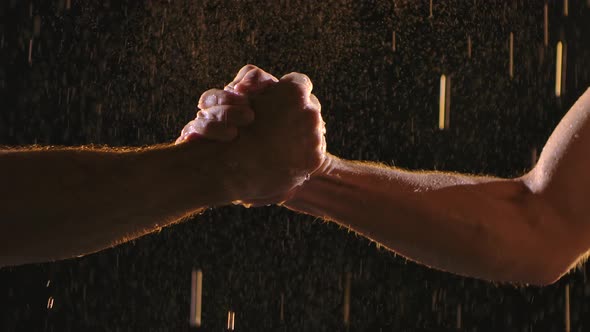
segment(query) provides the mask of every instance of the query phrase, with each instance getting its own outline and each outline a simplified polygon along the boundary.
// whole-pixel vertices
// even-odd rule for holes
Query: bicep
[[[532,172],[536,186],[534,190],[547,196],[559,211],[564,215],[577,220],[584,220],[589,223],[588,216],[589,208],[588,199],[590,192],[590,88],[578,100],[564,117],[551,135],[544,148],[537,165]]]
[[[537,194],[559,214],[563,223],[562,227],[571,234],[570,241],[576,243],[579,251],[578,255],[583,255],[590,247],[590,125],[590,89],[588,89],[571,108],[558,125],[547,142],[536,166],[526,177],[531,190]]]

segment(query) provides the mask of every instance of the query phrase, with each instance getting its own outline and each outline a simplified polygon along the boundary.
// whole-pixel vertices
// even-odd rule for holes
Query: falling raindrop
[[[193,270],[191,276],[191,289],[190,322],[190,326],[200,327],[202,323],[201,315],[202,311],[202,288],[203,274],[202,270],[198,269],[199,270]]]
[[[47,303],[47,309],[52,309],[54,305],[54,299],[53,297],[49,297]]]
[[[555,96],[560,97],[563,95],[565,86],[564,87],[566,68],[566,49],[565,45],[562,41],[558,41],[556,48],[556,52],[555,89]]]
[[[565,325],[565,332],[571,332],[570,311],[570,285],[566,283],[565,288],[565,321],[564,319]]]
[[[549,14],[548,3],[545,3],[544,6],[544,46],[547,47],[548,47],[549,43]]]
[[[348,326],[350,322],[350,305],[351,291],[351,287],[352,273],[350,272],[346,272],[344,276],[344,283],[343,306],[343,322],[345,326]]]
[[[439,108],[439,117],[438,126],[440,130],[448,129],[450,122],[450,100],[451,82],[450,78],[443,74],[440,78]]]
[[[514,36],[513,32],[510,32],[509,37],[509,75],[511,79],[514,77]]]

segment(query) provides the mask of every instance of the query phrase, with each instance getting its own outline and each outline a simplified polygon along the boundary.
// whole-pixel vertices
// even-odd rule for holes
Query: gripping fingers
[[[210,89],[202,94],[198,103],[198,108],[202,109],[206,109],[218,105],[248,105],[250,100],[245,96],[239,95],[234,92],[216,89]]]
[[[255,66],[250,64],[247,64],[239,70],[238,74],[236,76],[233,81],[226,85],[225,89],[223,90],[229,91],[233,91],[234,88],[236,84],[240,82],[247,73],[253,69],[259,68]]]
[[[237,137],[237,128],[234,126],[226,126],[224,122],[212,121],[203,117],[198,117],[195,119],[188,123],[183,129],[179,138],[177,139],[176,144],[178,144],[196,138],[204,138],[215,141],[229,142]]]
[[[249,106],[239,105],[218,105],[199,111],[197,114],[197,118],[204,118],[210,121],[220,122],[229,127],[236,126],[244,126],[250,124],[254,119],[254,111]]]
[[[232,126],[228,127],[223,123],[219,122],[206,122],[206,125],[197,128],[196,132],[206,138],[217,141],[227,142],[231,141],[236,138],[238,133],[237,128]]]
[[[250,94],[259,92],[274,84],[278,82],[278,79],[272,75],[264,71],[259,68],[256,68],[251,70],[243,77],[241,81],[234,86],[234,91],[239,94]]]
[[[193,141],[204,138],[203,135],[196,133],[193,132],[179,137],[175,142],[175,145],[180,144],[186,142]]]
[[[314,94],[311,94],[309,98],[309,101],[306,108],[310,110],[320,112],[321,114],[321,104],[318,99]]]
[[[280,80],[280,82],[289,82],[294,84],[300,89],[304,96],[310,95],[313,89],[313,85],[310,79],[307,75],[293,72],[283,76]]]

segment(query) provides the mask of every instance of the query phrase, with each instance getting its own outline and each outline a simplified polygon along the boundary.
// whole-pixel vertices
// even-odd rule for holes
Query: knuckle
[[[262,76],[266,73],[263,70],[257,67],[255,67],[248,72],[248,73],[252,75],[255,75],[257,77]]]
[[[309,141],[310,145],[316,148],[321,145],[322,139],[321,141],[321,136],[317,134],[319,133],[314,133],[310,136]]]
[[[301,73],[295,73],[301,81],[307,84],[311,84],[311,80],[308,75]]]
[[[293,72],[289,74],[288,75],[290,80],[297,85],[301,87],[300,88],[305,90],[306,91],[311,91],[312,85],[311,79],[307,75],[302,73]]]
[[[214,89],[209,89],[202,94],[199,100],[198,105],[199,108],[207,108],[212,106],[218,103],[219,96],[223,94],[224,90]]]
[[[231,93],[227,91],[221,91],[215,95],[216,97],[216,105],[223,105],[228,103],[228,99],[229,99],[228,95],[232,94]]]
[[[307,116],[311,125],[315,127],[320,127],[320,126],[323,122],[321,115],[319,112],[311,111],[307,111]]]
[[[316,111],[321,113],[321,103],[320,103],[318,98],[313,94],[311,94],[309,98],[309,102],[310,101],[307,106],[308,109],[312,111]]]
[[[319,122],[318,121],[317,116],[312,112],[301,112],[302,120],[302,124],[304,128],[305,126],[305,130],[309,131],[310,129],[313,130],[317,127]]]
[[[258,67],[252,64],[247,64],[241,68],[240,71],[244,70],[245,71],[249,71],[253,69],[259,69]]]

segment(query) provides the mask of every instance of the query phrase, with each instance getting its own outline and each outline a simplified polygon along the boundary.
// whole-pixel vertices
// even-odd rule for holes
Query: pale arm
[[[14,265],[75,257],[108,248],[157,230],[207,206],[229,204],[233,199],[229,193],[224,175],[224,145],[220,143],[194,143],[124,151],[82,149],[0,150],[0,266]]]
[[[322,169],[299,189],[293,198],[284,204],[291,209],[331,220],[350,228],[401,255],[428,266],[463,275],[498,281],[543,284],[554,282],[584,255],[590,246],[590,203],[590,156],[590,90],[585,93],[564,118],[546,144],[537,166],[522,178],[505,179],[433,172],[410,172],[380,165],[342,160],[335,157],[328,158]]]

